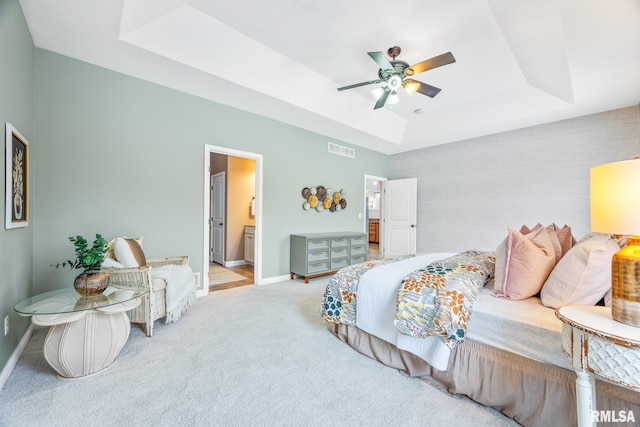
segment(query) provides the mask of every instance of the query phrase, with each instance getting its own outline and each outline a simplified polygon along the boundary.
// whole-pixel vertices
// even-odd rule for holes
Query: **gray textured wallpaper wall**
[[[418,177],[418,203],[417,248],[418,252],[439,251],[462,251],[474,248],[495,248],[505,236],[509,226],[518,228],[523,224],[534,225],[539,222],[547,225],[554,222],[560,226],[568,223],[577,239],[590,231],[589,204],[589,168],[600,164],[632,158],[640,154],[639,108],[635,106],[593,115],[412,151],[391,156],[390,179]]]

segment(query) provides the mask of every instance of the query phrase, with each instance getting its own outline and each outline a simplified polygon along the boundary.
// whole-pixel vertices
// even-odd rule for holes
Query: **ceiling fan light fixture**
[[[393,105],[393,104],[397,104],[399,102],[399,98],[397,93],[396,91],[392,91],[388,98],[388,104]]]
[[[388,81],[388,87],[390,90],[395,91],[401,87],[402,85],[402,79],[399,75],[395,74],[396,75],[391,76]]]
[[[370,95],[377,101],[382,95],[384,93],[384,89],[383,87],[379,87],[370,91]]]
[[[435,97],[442,89],[412,79],[411,76],[439,67],[456,62],[455,58],[452,53],[448,52],[412,65],[396,59],[401,51],[400,47],[394,46],[388,49],[387,54],[392,60],[388,60],[382,52],[367,52],[370,58],[379,66],[377,79],[362,82],[336,88],[340,91],[383,82],[383,86],[370,91],[371,96],[376,100],[374,110],[381,109],[386,103],[393,104],[398,102],[398,90],[402,87],[411,95],[417,92],[431,98]]]

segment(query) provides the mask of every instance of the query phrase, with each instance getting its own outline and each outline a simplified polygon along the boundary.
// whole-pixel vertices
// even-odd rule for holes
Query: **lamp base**
[[[634,236],[628,238],[627,245],[613,256],[612,263],[612,319],[631,326],[640,327],[640,237]]]

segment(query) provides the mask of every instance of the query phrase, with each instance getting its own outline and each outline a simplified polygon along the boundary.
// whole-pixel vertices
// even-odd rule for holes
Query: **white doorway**
[[[224,171],[211,175],[210,225],[210,261],[223,265],[225,262],[224,256],[225,252],[225,229],[224,225],[226,220],[226,196],[225,192],[226,184],[226,175]]]
[[[255,161],[255,200],[254,204],[255,226],[254,243],[255,247],[253,268],[254,272],[254,280],[255,284],[262,284],[263,280],[262,273],[262,215],[263,183],[263,156],[259,154],[241,151],[224,147],[209,145],[205,145],[204,150],[204,189],[203,193],[204,203],[203,227],[202,232],[204,242],[203,247],[203,268],[207,271],[211,257],[211,246],[210,241],[212,232],[209,225],[213,216],[211,211],[212,203],[212,195],[211,186],[212,182],[211,169],[211,154],[219,154],[253,160]],[[198,296],[203,296],[208,294],[209,290],[209,277],[207,273],[202,275],[203,280],[198,289]],[[224,249],[222,252],[224,261]]]
[[[383,230],[383,225],[381,217],[382,210],[381,183],[387,180],[387,178],[368,175],[364,175],[364,226],[363,231],[369,235],[369,254],[368,259],[372,260],[382,258],[382,249],[384,245],[382,228]]]

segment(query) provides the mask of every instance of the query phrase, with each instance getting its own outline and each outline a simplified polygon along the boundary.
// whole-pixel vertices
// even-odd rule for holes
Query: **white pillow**
[[[114,259],[110,257],[105,257],[104,260],[101,265],[101,268],[125,268],[123,267],[125,266],[118,262]]]
[[[542,304],[548,307],[555,308],[567,305],[594,305],[599,302],[612,286],[611,273],[611,263],[613,255],[621,249],[616,240],[605,234],[595,234],[581,241],[570,249],[564,257],[560,260],[543,285],[540,296]]]
[[[146,265],[146,259],[139,243],[135,239],[118,237],[114,241],[114,252],[117,261],[125,267],[138,267]]]

